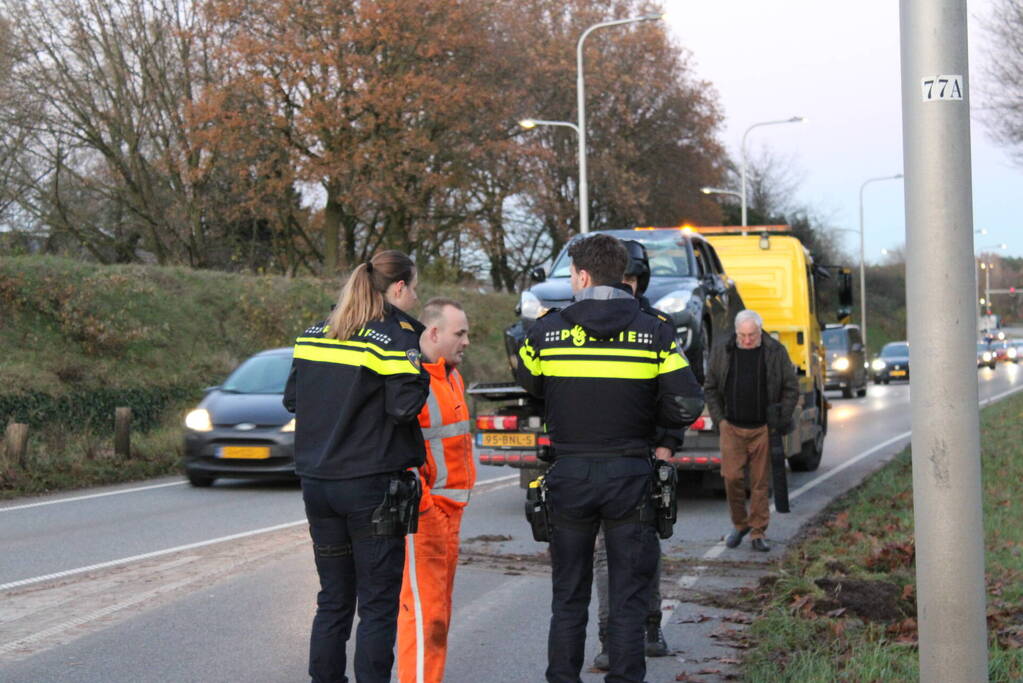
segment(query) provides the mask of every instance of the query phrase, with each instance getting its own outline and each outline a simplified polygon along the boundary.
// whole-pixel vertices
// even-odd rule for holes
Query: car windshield
[[[977,347],[978,352],[982,352],[990,350],[989,349],[989,347],[987,343],[982,342],[978,342]]]
[[[689,249],[686,239],[680,236],[667,238],[662,235],[654,236],[644,235],[642,231],[637,231],[636,235],[631,238],[643,244],[647,252],[652,276],[679,277],[686,277],[692,275],[690,268]],[[557,258],[551,270],[550,278],[566,278],[570,276],[569,267],[571,263],[567,246]]]
[[[822,334],[823,343],[826,349],[831,350],[837,350],[842,351],[847,350],[847,335],[844,329],[838,328],[825,329]]]
[[[283,394],[290,369],[292,359],[290,355],[275,354],[271,355],[256,356],[248,359],[231,374],[220,388],[221,391],[244,394]]]
[[[881,356],[886,358],[899,357],[908,357],[909,354],[908,349],[908,344],[904,343],[892,343],[884,346],[881,352]]]

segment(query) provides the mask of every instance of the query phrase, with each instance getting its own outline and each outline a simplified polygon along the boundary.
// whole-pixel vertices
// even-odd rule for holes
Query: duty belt
[[[559,450],[552,445],[553,458],[568,457],[609,458],[628,457],[639,457],[646,458],[650,457],[651,452],[649,448],[638,448],[622,449],[606,451],[571,451]]]

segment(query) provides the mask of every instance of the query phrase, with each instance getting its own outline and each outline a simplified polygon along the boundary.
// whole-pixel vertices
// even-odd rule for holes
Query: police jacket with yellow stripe
[[[417,320],[388,305],[384,320],[370,322],[344,342],[325,337],[325,327],[322,323],[307,330],[295,343],[292,368],[284,395],[284,406],[296,414],[295,449],[296,473],[301,476],[325,479],[347,479],[401,470],[422,465],[425,458],[425,446],[417,418],[429,394],[429,374],[420,366],[419,339],[423,326]]]
[[[577,292],[575,302],[561,310],[552,312],[535,321],[520,350],[516,378],[529,392],[544,399],[547,424],[555,457],[569,453],[639,453],[648,449],[658,426],[667,429],[682,427],[699,415],[703,392],[677,345],[672,326],[640,310],[640,304],[634,297],[613,286],[597,286]]]

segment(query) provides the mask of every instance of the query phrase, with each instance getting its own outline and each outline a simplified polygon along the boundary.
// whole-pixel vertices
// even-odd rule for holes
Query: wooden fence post
[[[4,443],[4,448],[5,458],[8,465],[18,464],[23,468],[27,466],[27,453],[28,425],[23,423],[17,423],[11,422],[6,429]]]
[[[130,407],[117,407],[115,410],[115,426],[114,445],[115,455],[125,458],[130,458],[130,431],[132,416],[132,412]]]

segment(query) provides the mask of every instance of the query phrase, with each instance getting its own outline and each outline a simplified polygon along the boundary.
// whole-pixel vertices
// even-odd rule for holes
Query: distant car
[[[910,380],[909,363],[909,345],[905,340],[898,342],[890,342],[883,347],[880,353],[872,362],[871,367],[875,383],[886,384],[893,380]]]
[[[219,386],[209,388],[199,405],[186,416],[184,442],[185,448],[184,467],[186,475],[193,486],[202,487],[210,486],[219,477],[242,478],[271,478],[294,477],[294,417],[282,405],[283,393],[291,365],[292,348],[281,348],[261,352],[247,359]]]
[[[980,340],[977,344],[977,367],[987,366],[988,368],[993,369],[996,367],[997,362],[994,355],[990,349],[988,343]]]
[[[1003,340],[1001,341],[995,341],[990,344],[990,349],[994,357],[997,362],[1014,362],[1018,363],[1018,350],[1012,342]]]
[[[855,325],[829,325],[821,332],[826,354],[826,390],[841,389],[844,398],[852,398],[854,390],[859,397],[866,396],[868,381],[868,372],[865,361],[865,354],[859,327]]]

